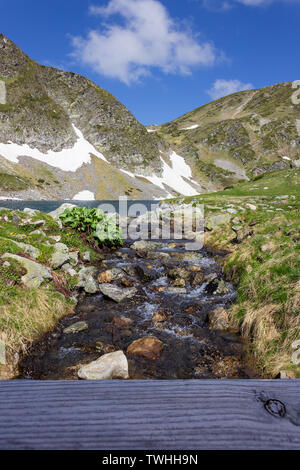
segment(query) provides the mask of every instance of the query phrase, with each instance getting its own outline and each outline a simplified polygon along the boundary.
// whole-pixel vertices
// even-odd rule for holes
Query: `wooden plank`
[[[231,380],[131,381],[27,381],[0,381],[0,449],[103,449],[107,450],[122,449],[174,450],[181,449],[300,449],[300,380]]]

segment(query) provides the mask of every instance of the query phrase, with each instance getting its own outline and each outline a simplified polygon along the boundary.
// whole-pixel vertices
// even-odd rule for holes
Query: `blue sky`
[[[66,69],[85,75],[110,92],[126,105],[143,124],[158,124],[169,121],[217,97],[242,89],[261,87],[284,81],[300,79],[300,0],[42,0],[0,0],[0,30],[23,49],[32,58],[44,64]]]

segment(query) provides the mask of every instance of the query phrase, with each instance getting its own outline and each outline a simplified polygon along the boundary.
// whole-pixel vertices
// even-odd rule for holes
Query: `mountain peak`
[[[0,77],[7,78],[11,78],[15,76],[19,73],[20,69],[22,69],[30,59],[23,52],[14,42],[1,33],[0,36],[0,54],[1,58],[0,65]]]

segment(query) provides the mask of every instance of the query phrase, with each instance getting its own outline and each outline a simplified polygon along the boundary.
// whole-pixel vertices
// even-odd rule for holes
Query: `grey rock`
[[[106,296],[119,303],[120,302],[125,299],[131,298],[137,293],[137,289],[135,287],[129,288],[121,288],[115,285],[111,284],[100,284],[100,291]]]
[[[35,216],[38,212],[39,211],[29,208],[24,208],[23,212],[28,215],[33,216]]]
[[[159,242],[155,242],[143,240],[138,240],[132,244],[130,248],[135,250],[146,251],[152,251],[152,250],[157,248],[161,248],[164,244]]]
[[[207,230],[212,230],[219,226],[223,225],[230,222],[231,218],[230,214],[217,214],[219,215],[215,215],[208,217],[205,222],[205,228],[209,229]]]
[[[80,321],[71,325],[63,330],[63,333],[68,334],[72,334],[80,332],[88,329],[88,323],[84,321]]]
[[[89,251],[85,251],[87,252],[82,253],[82,260],[86,262],[90,262],[91,260],[91,255]]]
[[[4,342],[5,341],[0,340],[0,365],[6,365],[6,346]]]
[[[94,278],[95,272],[96,272],[96,268],[92,266],[90,267],[84,267],[79,271],[78,276],[79,274],[79,279],[77,285],[78,287],[82,287],[86,293],[93,294],[99,292],[99,285]]]
[[[75,252],[70,252],[69,255],[70,259],[70,263],[72,266],[76,266],[77,265],[79,260],[78,257],[79,254],[78,251],[73,251]]]
[[[220,307],[209,313],[209,319],[210,329],[215,330],[224,330],[228,329],[229,325],[229,317],[228,313],[224,308]]]
[[[40,264],[23,257],[8,253],[3,254],[3,259],[13,259],[17,261],[25,268],[27,272],[21,279],[24,284],[28,287],[33,288],[39,287],[45,279],[52,279],[51,269]]]
[[[29,244],[26,244],[22,242],[18,242],[14,240],[9,239],[2,237],[0,237],[0,240],[10,241],[14,243],[16,245],[23,251],[27,254],[32,258],[36,259],[39,255],[40,254],[40,250]]]
[[[48,213],[48,215],[52,217],[52,218],[56,220],[60,218],[59,217],[65,210],[66,209],[71,209],[74,207],[76,207],[76,205],[68,203],[65,203],[63,204],[55,210]]]
[[[178,287],[169,287],[167,290],[168,293],[179,294],[186,294],[187,292],[188,291],[184,288]]]
[[[51,258],[50,262],[51,266],[55,269],[59,268],[65,263],[69,261],[70,261],[70,255],[68,247],[65,244],[61,243],[56,243],[54,246],[54,252]]]
[[[128,368],[128,362],[126,357],[122,351],[117,351],[111,353],[105,354],[95,361],[91,362],[91,363],[80,368],[78,372],[78,377],[82,379],[89,380],[100,380],[123,379],[129,379]]]

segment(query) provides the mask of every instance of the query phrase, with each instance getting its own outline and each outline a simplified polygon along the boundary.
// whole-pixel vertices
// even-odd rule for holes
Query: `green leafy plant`
[[[124,241],[122,237],[121,229],[116,225],[112,218],[105,215],[103,211],[95,208],[90,209],[83,207],[73,207],[75,208],[65,210],[60,216],[60,218],[65,225],[74,229],[80,232],[83,232],[87,234],[87,238],[94,237],[101,245],[105,245],[110,247],[122,245]]]

